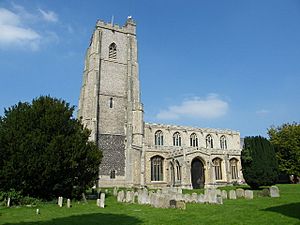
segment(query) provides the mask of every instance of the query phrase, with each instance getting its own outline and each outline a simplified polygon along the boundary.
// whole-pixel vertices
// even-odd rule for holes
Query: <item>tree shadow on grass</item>
[[[293,203],[282,205],[277,206],[264,209],[264,211],[269,211],[279,213],[286,216],[296,218],[300,220],[300,202],[296,202],[298,203]]]
[[[98,213],[94,213],[92,214],[76,215],[68,217],[59,218],[55,218],[50,220],[44,221],[25,222],[13,223],[7,223],[3,225],[101,225],[139,225],[143,223],[141,222],[144,222],[137,218],[130,216],[122,214],[112,214]]]

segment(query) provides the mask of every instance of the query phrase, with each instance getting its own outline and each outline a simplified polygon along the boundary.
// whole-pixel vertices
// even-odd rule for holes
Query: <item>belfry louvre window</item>
[[[210,134],[206,136],[206,148],[213,148],[213,139],[211,135]]]
[[[109,47],[109,59],[117,59],[117,47],[115,43],[111,43]]]
[[[227,149],[227,141],[225,135],[222,135],[220,138],[220,148],[223,149]]]
[[[238,179],[238,176],[237,163],[238,160],[236,159],[231,159],[230,161],[231,177],[233,179]]]
[[[222,162],[220,158],[216,158],[213,160],[213,164],[215,173],[215,179],[217,180],[221,180],[222,178],[221,162]]]
[[[110,179],[115,179],[115,170],[111,170],[110,175]]]
[[[192,135],[191,133],[190,140],[190,146],[193,147],[198,147],[198,139],[196,134],[194,132]]]
[[[159,156],[155,156],[151,158],[151,181],[163,181],[163,158]]]
[[[181,136],[179,132],[177,132],[173,134],[173,146],[181,146]]]
[[[155,132],[155,145],[160,146],[164,145],[163,144],[163,132],[160,130],[159,130]]]

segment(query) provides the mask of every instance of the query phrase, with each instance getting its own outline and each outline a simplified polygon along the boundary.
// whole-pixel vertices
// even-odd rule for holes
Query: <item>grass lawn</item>
[[[177,209],[156,209],[149,206],[133,204],[117,203],[116,198],[112,196],[108,196],[106,200],[106,208],[102,209],[96,207],[96,201],[91,201],[87,204],[73,202],[71,209],[65,207],[60,208],[55,204],[41,204],[36,207],[14,207],[10,208],[0,207],[0,224],[5,225],[81,225],[114,224],[119,225],[124,224],[137,225],[141,224],[156,225],[160,224],[169,225],[169,224],[176,225],[187,224],[191,225],[198,224],[231,224],[242,224],[269,225],[276,224],[280,225],[293,224],[300,224],[300,184],[278,185],[280,190],[281,198],[256,197],[252,200],[239,199],[237,200],[225,200],[223,205],[187,204],[187,209],[184,211]],[[40,209],[41,215],[35,215],[36,208]]]

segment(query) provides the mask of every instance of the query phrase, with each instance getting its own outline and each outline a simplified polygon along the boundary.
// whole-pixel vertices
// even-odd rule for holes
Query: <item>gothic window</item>
[[[117,47],[115,43],[111,43],[109,47],[109,59],[116,59],[117,57]]]
[[[233,179],[237,179],[238,177],[238,175],[237,164],[238,160],[234,158],[230,160],[231,177]]]
[[[213,139],[211,135],[209,133],[206,137],[206,148],[213,148]]]
[[[196,134],[194,132],[192,135],[191,133],[190,140],[190,146],[193,147],[198,147],[198,139]]]
[[[220,158],[216,158],[212,161],[213,163],[213,165],[215,173],[215,179],[218,180],[222,180],[222,173],[221,164],[222,160]]]
[[[155,132],[155,145],[160,146],[164,145],[163,144],[163,132],[160,130],[159,130]]]
[[[227,141],[225,135],[222,135],[220,138],[220,148],[223,149],[227,149]]]
[[[173,134],[173,146],[181,146],[181,136],[179,132],[177,132]]]
[[[163,158],[160,156],[155,156],[151,158],[151,181],[163,181]]]
[[[110,98],[109,105],[110,108],[113,108],[113,98]]]
[[[177,178],[176,176],[178,182],[179,181],[181,180],[181,169],[178,161],[176,161],[176,172]]]
[[[110,173],[110,179],[115,179],[115,170],[111,170]]]

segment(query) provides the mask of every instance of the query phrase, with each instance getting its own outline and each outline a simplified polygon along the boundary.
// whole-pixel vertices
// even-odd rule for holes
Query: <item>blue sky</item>
[[[256,135],[266,135],[268,128],[273,125],[277,126],[286,122],[299,122],[300,114],[300,0],[294,0],[225,0],[196,1],[142,0],[83,1],[37,0],[18,0],[14,1],[0,0],[0,116],[4,109],[21,101],[29,101],[41,95],[48,95],[64,99],[74,105],[78,104],[83,68],[84,55],[97,19],[102,19],[109,22],[114,14],[114,22],[122,26],[130,14],[137,23],[137,36],[138,40],[141,89],[145,112],[145,121],[150,122],[185,125],[189,126],[233,129],[241,132],[241,136]]]

